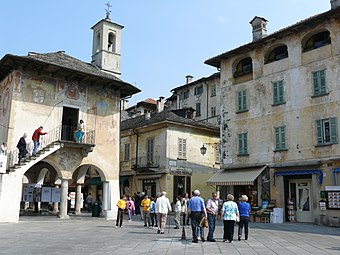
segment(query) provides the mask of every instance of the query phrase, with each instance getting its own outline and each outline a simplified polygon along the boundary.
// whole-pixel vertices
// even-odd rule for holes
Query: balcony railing
[[[154,167],[154,168],[159,167],[160,163],[160,156],[155,156],[152,158],[150,158],[145,156],[143,157],[138,157],[137,159],[138,159],[136,163],[136,159],[137,158],[132,158],[131,161],[132,166],[139,168]]]
[[[63,125],[64,126],[60,126],[61,128],[61,136],[60,140],[63,141],[71,141],[83,143],[88,144],[95,144],[95,130],[88,130],[82,133],[81,135],[81,131],[78,131],[76,127]]]

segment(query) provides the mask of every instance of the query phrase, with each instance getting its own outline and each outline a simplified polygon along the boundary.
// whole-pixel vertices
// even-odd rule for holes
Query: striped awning
[[[208,178],[207,184],[211,185],[222,186],[244,185],[254,185],[254,182],[257,177],[268,167],[266,166],[262,166],[260,167],[245,168],[229,169],[225,169],[221,170],[214,175],[209,179]]]

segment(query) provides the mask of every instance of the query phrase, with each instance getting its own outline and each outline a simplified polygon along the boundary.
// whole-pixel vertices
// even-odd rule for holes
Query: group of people
[[[199,190],[194,190],[190,199],[188,193],[177,197],[174,203],[175,221],[175,229],[179,229],[181,225],[181,214],[182,216],[182,226],[188,225],[191,220],[192,238],[192,242],[197,243],[200,238],[202,242],[208,241],[215,242],[214,233],[216,224],[216,220],[220,217],[223,222],[223,242],[227,241],[231,243],[233,240],[235,223],[238,222],[238,239],[240,242],[244,230],[245,241],[247,240],[249,232],[248,226],[249,222],[249,213],[251,209],[247,195],[242,195],[241,200],[238,204],[234,201],[234,196],[228,193],[226,203],[219,199],[217,193],[213,192],[211,197],[205,202],[201,195]],[[144,227],[158,227],[157,233],[164,234],[164,231],[168,213],[172,210],[169,200],[166,196],[166,192],[158,193],[155,199],[145,194],[138,195],[133,198],[123,195],[117,204],[118,210],[116,228],[123,227],[123,221],[124,211],[127,210],[129,223],[132,219],[132,214],[138,214],[138,208],[144,223]],[[208,227],[208,232],[207,239],[204,238],[204,227]]]
[[[115,228],[123,227],[123,220],[125,209],[128,213],[128,217],[129,223],[132,219],[132,214],[137,212],[136,211],[140,204],[140,210],[142,218],[144,221],[144,227],[149,227],[154,228],[155,226],[158,230],[157,231],[158,234],[165,234],[165,227],[168,213],[171,212],[171,205],[169,200],[166,196],[166,192],[164,191],[157,194],[156,198],[149,198],[148,194],[143,194],[141,200],[134,202],[132,198],[124,195],[121,197],[117,204],[118,209],[116,225]]]

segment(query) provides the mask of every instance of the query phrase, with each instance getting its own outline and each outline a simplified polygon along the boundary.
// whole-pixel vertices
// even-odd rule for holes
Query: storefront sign
[[[192,169],[190,168],[171,168],[170,170],[170,174],[177,175],[192,175]]]
[[[327,191],[340,191],[340,186],[326,186],[325,189]]]

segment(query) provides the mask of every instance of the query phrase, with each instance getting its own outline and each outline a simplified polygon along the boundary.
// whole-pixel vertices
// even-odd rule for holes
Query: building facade
[[[149,195],[155,197],[157,192],[166,191],[171,201],[175,201],[175,199],[178,195],[182,196],[186,192],[190,194],[193,189],[199,189],[204,197],[209,197],[215,187],[206,185],[205,181],[213,175],[219,168],[219,153],[218,149],[219,137],[219,128],[209,123],[202,123],[181,117],[174,111],[167,110],[157,113],[151,114],[147,114],[126,120],[121,123],[121,135],[120,174],[121,192],[130,195],[139,192],[145,192]],[[199,149],[204,145],[207,149],[206,154],[202,155]]]
[[[81,61],[61,52],[43,54],[31,53],[26,56],[5,55],[0,62],[0,102],[1,106],[0,117],[1,121],[0,132],[1,142],[6,142],[8,147],[0,176],[0,222],[17,222],[24,203],[34,203],[41,208],[51,203],[61,219],[68,219],[68,193],[71,185],[76,194],[75,212],[80,214],[82,193],[92,193],[94,201],[101,200],[105,219],[114,219],[116,212],[116,203],[119,198],[119,159],[120,99],[141,91],[130,84],[119,79],[120,37],[121,26],[114,23],[107,17],[94,26],[94,43],[92,64]],[[41,137],[39,151],[36,156],[32,156],[32,134],[41,125],[47,133]],[[24,133],[28,133],[26,139],[28,154],[18,163],[18,154],[17,143]],[[76,137],[79,133],[79,120],[84,120],[85,125],[81,129],[81,137]],[[93,181],[93,177],[99,178],[100,190]]]
[[[339,92],[340,42],[340,15],[339,1],[332,1],[332,9],[271,34],[267,35],[267,20],[261,17],[255,17],[251,22],[254,37],[252,42],[209,59],[204,63],[220,68],[221,95],[220,101],[224,109],[224,116],[222,139],[222,161],[224,170],[209,180],[208,183],[215,184],[226,193],[231,192],[237,196],[245,193],[254,199],[260,207],[264,200],[271,200],[284,211],[284,219],[288,221],[311,222],[332,225],[339,225],[339,175],[340,149],[338,131],[339,108],[340,96]]]

